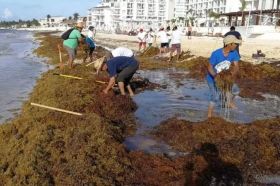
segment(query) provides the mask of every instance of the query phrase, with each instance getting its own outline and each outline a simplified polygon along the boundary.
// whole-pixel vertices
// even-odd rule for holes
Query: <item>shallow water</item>
[[[21,109],[22,103],[23,101],[27,100],[29,95],[32,91],[38,77],[40,77],[41,73],[49,69],[46,64],[42,62],[42,60],[35,57],[32,53],[33,50],[39,46],[33,41],[32,32],[9,30],[0,30],[1,39],[0,42],[0,67],[1,71],[0,78],[0,88],[1,86],[0,95],[0,124],[10,121],[14,116],[19,114]]]
[[[191,121],[194,122],[206,120],[208,105],[208,85],[197,81],[193,79],[178,79],[171,74],[180,73],[184,74],[188,72],[172,69],[167,70],[151,71],[138,71],[139,74],[134,74],[148,79],[152,82],[160,84],[167,84],[166,89],[160,89],[152,91],[148,91],[135,95],[134,100],[140,108],[135,112],[135,116],[139,119],[140,126],[137,130],[136,134],[126,139],[125,143],[131,150],[142,150],[148,153],[165,153],[172,156],[176,154],[181,153],[172,150],[169,146],[162,142],[157,142],[150,137],[148,133],[149,130],[153,130],[153,127],[157,125],[161,122],[169,118],[174,117]],[[266,99],[265,101],[259,101],[237,97],[235,98],[234,103],[238,106],[238,110],[230,110],[230,115],[227,120],[241,124],[263,119],[270,119],[279,116],[280,105],[280,101],[279,97],[271,95],[265,95]],[[216,107],[214,112],[215,116],[220,114],[220,107]]]

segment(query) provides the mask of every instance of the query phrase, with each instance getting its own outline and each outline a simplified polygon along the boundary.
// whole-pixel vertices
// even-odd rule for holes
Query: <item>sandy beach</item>
[[[245,38],[240,48],[240,52],[242,60],[254,63],[254,64],[258,64],[262,62],[279,61],[280,57],[279,49],[280,49],[279,43],[272,40],[259,39],[251,38]],[[199,37],[197,36],[193,36],[192,39],[188,39],[187,36],[183,36],[181,44],[183,52],[184,51],[190,50],[193,55],[197,56],[210,57],[211,53],[216,49],[222,47],[222,42],[223,38],[203,36]],[[122,46],[127,47],[133,50],[138,51],[138,47],[137,43],[138,41],[137,36],[120,35],[116,34],[111,34],[97,33],[96,38],[96,45],[100,44],[100,43],[117,47]],[[252,58],[252,54],[256,53],[259,49],[267,56],[264,58],[260,58],[256,59]],[[157,41],[158,45],[160,41]]]

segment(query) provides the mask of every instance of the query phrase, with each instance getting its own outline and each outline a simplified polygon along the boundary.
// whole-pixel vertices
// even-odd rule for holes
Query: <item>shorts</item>
[[[135,66],[125,67],[118,75],[116,79],[116,82],[124,82],[124,84],[126,87],[129,83],[135,72],[138,70],[139,66],[138,64],[137,66]]]
[[[74,61],[75,58],[77,53],[76,50],[77,49],[73,49],[65,45],[62,46],[66,49],[66,50],[68,54],[69,58],[69,60]]]
[[[167,47],[168,45],[168,43],[161,43],[161,48]]]
[[[188,31],[188,36],[191,36],[191,31]]]
[[[209,94],[210,104],[215,105],[219,102],[219,100],[220,92],[216,86],[216,84],[214,83],[208,83],[207,81],[209,88]],[[231,93],[226,95],[227,99],[230,99],[231,94],[236,95],[238,95],[240,91],[238,86],[235,83],[232,88],[232,89]]]
[[[181,51],[181,44],[179,43],[175,44],[172,44],[172,46],[171,51],[174,52],[176,50],[179,54]]]
[[[142,45],[146,46],[146,42],[139,42],[139,46],[141,47]]]
[[[153,43],[148,43],[148,46],[151,47]]]

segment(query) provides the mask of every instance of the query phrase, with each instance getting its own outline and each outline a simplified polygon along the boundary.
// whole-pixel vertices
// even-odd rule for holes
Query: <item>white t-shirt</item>
[[[168,33],[166,34],[168,34],[170,35],[166,37],[171,40],[172,39],[171,35],[172,31],[170,30],[166,32]]]
[[[148,35],[148,43],[153,43],[154,42],[155,34],[154,32],[149,32]],[[152,36],[153,36],[153,37],[152,38]]]
[[[127,48],[123,47],[119,47],[111,51],[113,57],[124,56],[128,57],[132,57],[133,55],[133,51]]]
[[[168,40],[167,35],[165,31],[160,31],[156,34],[158,35],[156,36],[161,38],[161,43],[168,43]]]
[[[88,32],[88,36],[90,39],[94,39],[94,35],[93,31],[89,30]]]
[[[179,30],[176,30],[171,32],[172,40],[172,44],[180,44],[181,42],[181,37],[185,34],[183,32]]]
[[[144,42],[146,41],[146,35],[147,33],[143,31],[142,33],[140,32],[138,33],[138,37],[139,39],[140,37],[139,42]],[[143,41],[141,41],[141,40],[142,40]]]

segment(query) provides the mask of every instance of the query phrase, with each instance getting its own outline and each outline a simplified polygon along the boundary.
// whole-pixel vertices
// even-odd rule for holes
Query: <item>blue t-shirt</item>
[[[240,58],[236,50],[229,52],[228,56],[225,57],[223,53],[223,48],[219,48],[221,49],[218,49],[211,54],[210,61],[209,61],[212,66],[213,64],[213,69],[215,73],[218,73],[222,71],[222,70],[226,70],[229,69],[232,62],[239,61],[240,59]],[[208,83],[214,83],[214,78],[208,71],[207,74],[206,79]]]
[[[95,45],[93,41],[87,36],[86,38],[86,42],[91,46],[89,47],[95,47]]]
[[[116,75],[121,72],[124,68],[129,67],[139,66],[138,65],[138,61],[134,59],[134,57],[119,56],[111,59],[106,62],[108,69],[109,76],[112,77]]]

